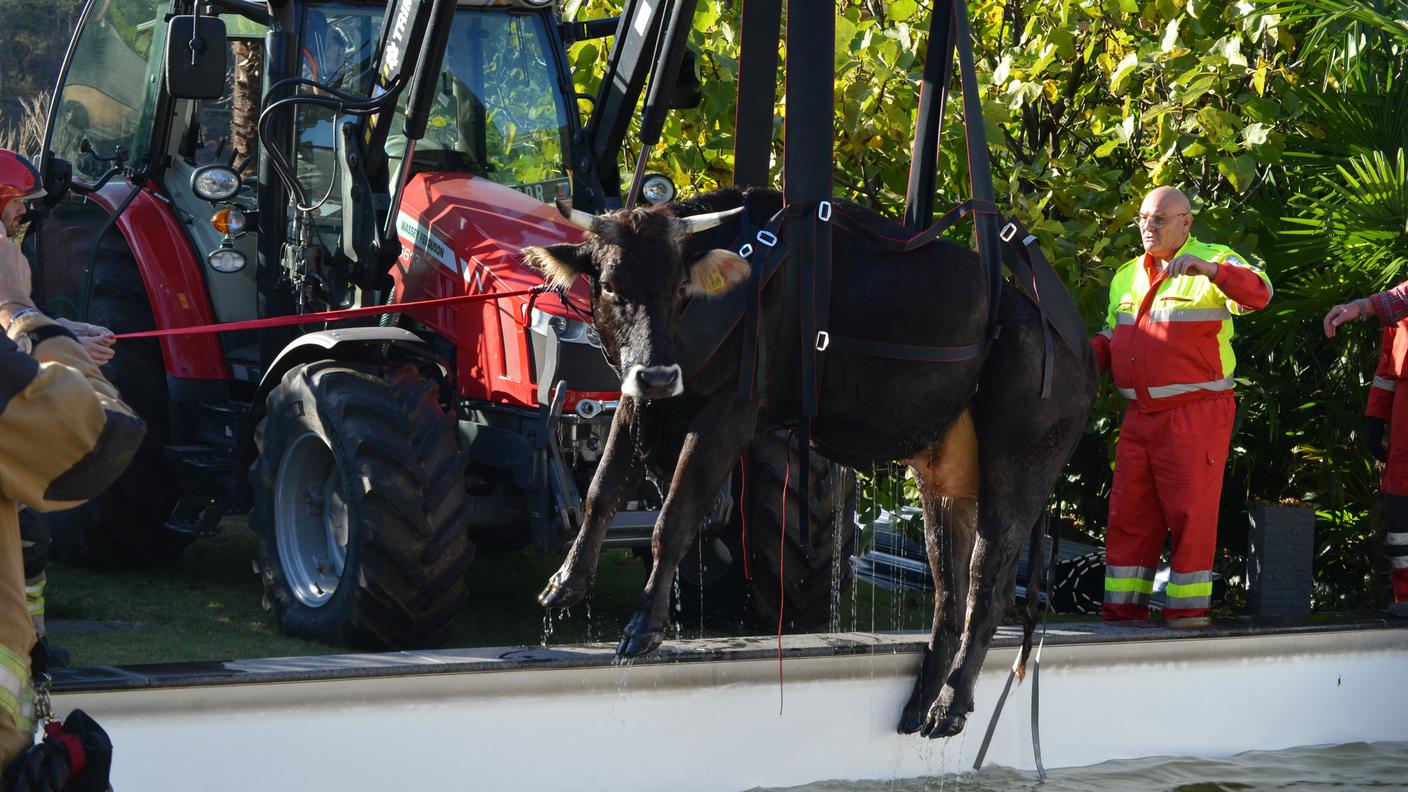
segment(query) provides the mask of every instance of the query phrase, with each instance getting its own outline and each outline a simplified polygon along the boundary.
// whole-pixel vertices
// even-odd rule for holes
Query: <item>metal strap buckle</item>
[[[821,221],[825,222],[830,220],[832,213],[832,204],[828,201],[823,201],[818,204],[817,215]]]
[[[738,252],[739,256],[745,259],[751,257],[753,250],[752,244],[744,243],[740,248]]]
[[[815,349],[818,351],[824,351],[829,347],[830,341],[830,337],[827,331],[822,330],[817,333],[815,344]]]
[[[1010,242],[1015,236],[1018,230],[1018,229],[1015,223],[1010,222],[1000,231],[1000,237],[1003,242]]]
[[[776,245],[778,241],[776,235],[769,231],[765,230],[760,230],[756,236],[758,242],[768,247],[772,247]]]

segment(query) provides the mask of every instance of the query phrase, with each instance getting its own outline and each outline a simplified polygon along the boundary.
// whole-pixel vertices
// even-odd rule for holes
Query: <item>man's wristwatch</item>
[[[24,306],[10,315],[10,319],[0,329],[0,330],[8,333],[9,327],[22,318],[29,315],[41,313],[37,308],[30,306]]]

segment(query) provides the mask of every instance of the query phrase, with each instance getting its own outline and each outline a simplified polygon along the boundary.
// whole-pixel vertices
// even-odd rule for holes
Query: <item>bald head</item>
[[[1162,186],[1154,189],[1145,196],[1139,212],[1141,239],[1145,251],[1157,259],[1168,260],[1182,247],[1189,237],[1192,220],[1190,203],[1182,192],[1172,187]]]

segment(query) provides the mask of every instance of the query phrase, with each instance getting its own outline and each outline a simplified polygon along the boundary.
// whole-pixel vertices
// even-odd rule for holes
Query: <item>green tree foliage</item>
[[[1140,249],[1133,222],[1141,196],[1154,185],[1175,185],[1189,194],[1197,217],[1194,234],[1229,244],[1266,266],[1278,290],[1270,308],[1237,323],[1241,409],[1224,495],[1221,540],[1225,572],[1240,573],[1248,499],[1303,501],[1320,510],[1319,603],[1365,604],[1370,593],[1370,509],[1378,476],[1355,442],[1378,333],[1366,324],[1331,343],[1319,333],[1319,319],[1330,304],[1402,281],[1408,240],[1408,189],[1400,150],[1408,136],[1408,79],[1403,66],[1408,17],[1403,0],[1245,0],[1229,3],[1194,0],[976,0],[970,5],[984,116],[999,200],[1034,229],[1094,330],[1102,320],[1111,272]],[[835,191],[895,217],[901,216],[931,2],[841,0],[837,17]],[[690,192],[730,183],[738,45],[738,3],[701,0],[693,38],[705,91],[701,107],[673,114],[652,164]],[[1121,399],[1106,388],[1060,494],[1063,512],[1096,538],[1102,534]],[[959,98],[951,92],[939,165],[941,206],[968,196]],[[590,42],[573,50],[579,81],[592,87],[606,52]],[[774,176],[780,180],[781,106],[774,128]],[[613,12],[602,3],[590,3],[591,16]]]

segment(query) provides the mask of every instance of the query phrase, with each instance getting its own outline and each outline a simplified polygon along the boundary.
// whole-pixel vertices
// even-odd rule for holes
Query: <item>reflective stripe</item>
[[[1113,330],[1109,329],[1104,329],[1097,334],[1108,339],[1113,339]]]
[[[1171,571],[1169,580],[1170,586],[1177,585],[1185,585],[1197,583],[1210,583],[1212,580],[1212,573],[1210,569],[1204,571],[1181,573]]]
[[[7,647],[0,646],[0,711],[8,715],[19,730],[26,733],[32,729],[32,697],[28,680],[28,665],[22,658]]]
[[[1129,400],[1134,400],[1138,397],[1133,389],[1125,388],[1117,388],[1120,395]]]
[[[1375,376],[1373,380],[1372,387],[1379,388],[1391,392],[1396,391],[1396,380]]]
[[[1134,591],[1114,591],[1106,590],[1104,594],[1104,602],[1115,604],[1129,604],[1142,605],[1147,604],[1150,598],[1150,593]]]
[[[1152,581],[1155,575],[1155,571],[1153,568],[1135,565],[1116,565],[1106,564],[1106,573],[1107,577],[1125,578],[1139,578]]]
[[[1408,568],[1408,556],[1399,556],[1391,558],[1391,563],[1394,569],[1403,569]]]
[[[1210,607],[1211,601],[1210,595],[1206,596],[1188,597],[1178,597],[1170,596],[1166,599],[1165,606],[1166,609],[1206,609]]]
[[[1151,311],[1149,316],[1150,322],[1197,322],[1220,321],[1231,319],[1232,314],[1224,307],[1222,308],[1175,309],[1163,309]]]
[[[1210,598],[1212,591],[1212,585],[1210,581],[1188,584],[1179,584],[1169,583],[1166,588],[1166,595],[1170,601],[1194,598]]]
[[[1204,390],[1217,392],[1230,390],[1235,387],[1234,379],[1229,376],[1219,380],[1207,382],[1187,384],[1177,384],[1153,387],[1148,388],[1151,398],[1164,398]]]
[[[1408,545],[1408,532],[1389,532],[1387,535],[1387,543],[1397,545]]]
[[[1131,325],[1135,324],[1135,314],[1122,312],[1118,312],[1116,315],[1116,325]]]

